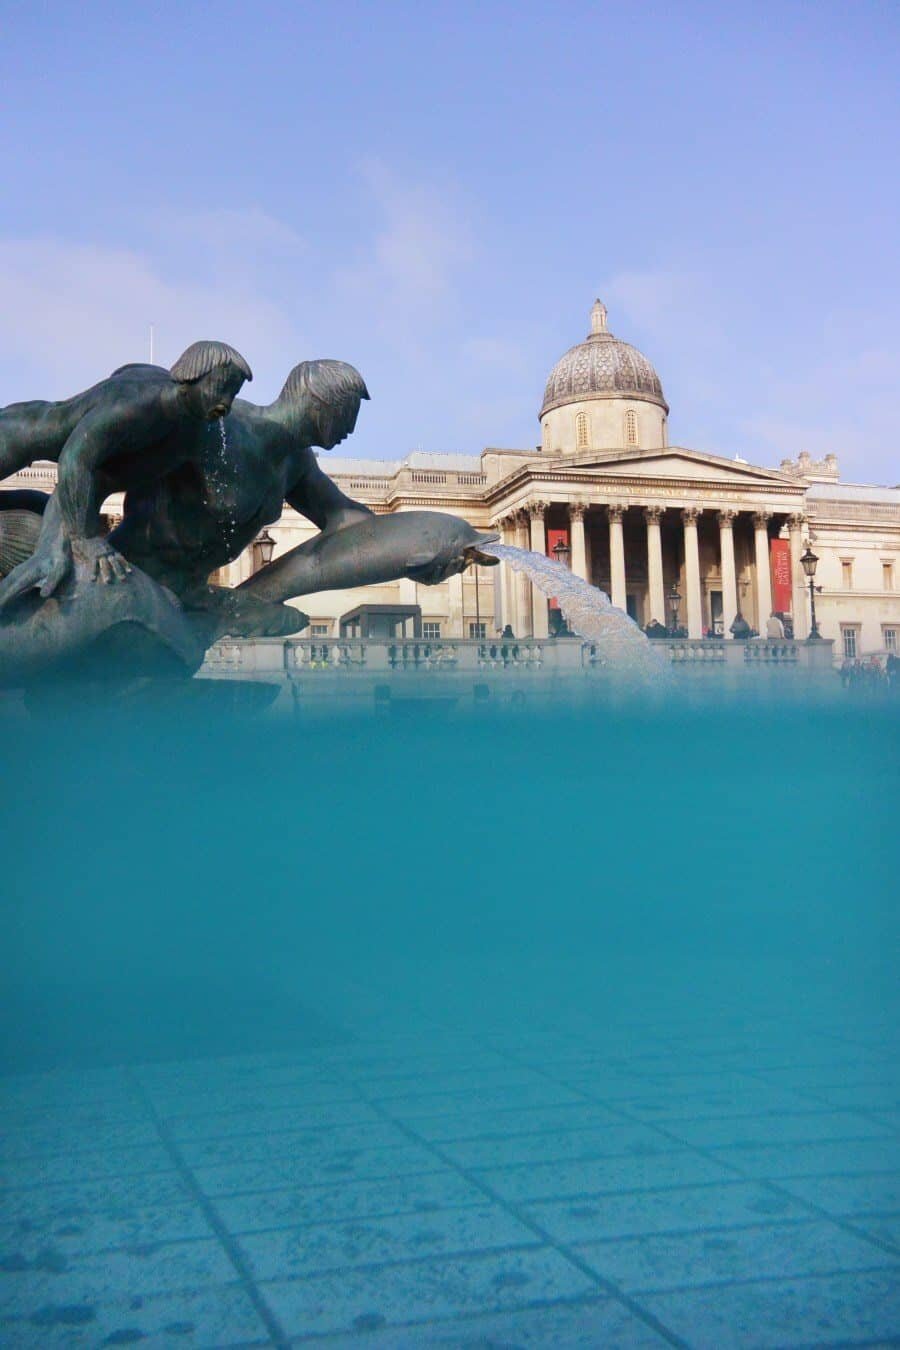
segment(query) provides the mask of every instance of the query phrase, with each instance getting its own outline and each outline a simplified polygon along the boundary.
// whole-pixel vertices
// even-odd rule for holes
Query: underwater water
[[[900,1060],[897,1053],[897,711],[888,700],[694,705],[674,694],[661,700],[464,716],[379,715],[298,721],[219,714],[177,704],[59,708],[3,719],[3,904],[0,937],[0,1345],[234,1346],[307,1344],[393,1347],[832,1346],[896,1344],[900,1333]]]

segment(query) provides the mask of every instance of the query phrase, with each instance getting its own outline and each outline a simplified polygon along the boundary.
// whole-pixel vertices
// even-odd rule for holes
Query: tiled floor
[[[796,1347],[900,1344],[900,1074],[887,1039],[861,1028],[803,1028],[690,1025],[597,1027],[592,1018],[571,1014],[551,1025],[450,1025],[363,999],[355,1017],[341,1006],[354,1040],[300,1053],[8,1078],[0,1084],[0,1345],[14,1347],[147,1345],[226,1347],[301,1343],[403,1347]]]

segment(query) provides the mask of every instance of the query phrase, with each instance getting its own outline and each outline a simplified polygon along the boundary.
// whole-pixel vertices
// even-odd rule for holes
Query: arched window
[[[628,410],[625,414],[625,444],[629,446],[637,446],[638,442],[638,437],[637,414],[632,410]]]
[[[576,415],[576,445],[577,449],[584,449],[589,448],[589,440],[588,417],[586,413],[582,412]]]
[[[549,419],[544,421],[543,430],[543,449],[549,451],[551,448],[551,435]]]

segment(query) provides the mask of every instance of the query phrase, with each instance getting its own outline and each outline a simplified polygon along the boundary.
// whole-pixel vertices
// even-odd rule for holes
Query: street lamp
[[[275,541],[266,528],[253,541],[253,550],[254,572],[266,566],[271,562],[275,546]]]
[[[815,605],[815,593],[822,590],[821,586],[815,586],[814,579],[818,561],[818,556],[813,553],[807,541],[806,552],[801,556],[800,561],[809,583],[811,611],[811,629],[808,640],[820,640],[821,636],[817,625]]]
[[[572,551],[564,538],[560,538],[551,550],[557,562],[564,565],[568,565],[568,560]]]
[[[678,626],[677,622],[681,597],[676,585],[674,581],[667,596],[670,614],[670,633],[674,636]]]

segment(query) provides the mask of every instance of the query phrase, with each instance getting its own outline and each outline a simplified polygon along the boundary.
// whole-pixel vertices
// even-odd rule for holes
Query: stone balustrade
[[[212,676],[295,679],[306,677],[401,676],[405,673],[448,676],[497,674],[502,677],[529,676],[607,677],[611,668],[604,662],[602,643],[586,642],[576,638],[518,639],[379,640],[352,638],[302,638],[245,640],[225,639],[209,649],[201,674]],[[810,642],[754,640],[675,639],[656,640],[653,645],[678,669],[723,668],[738,673],[764,667],[819,674],[832,672],[832,642]]]

